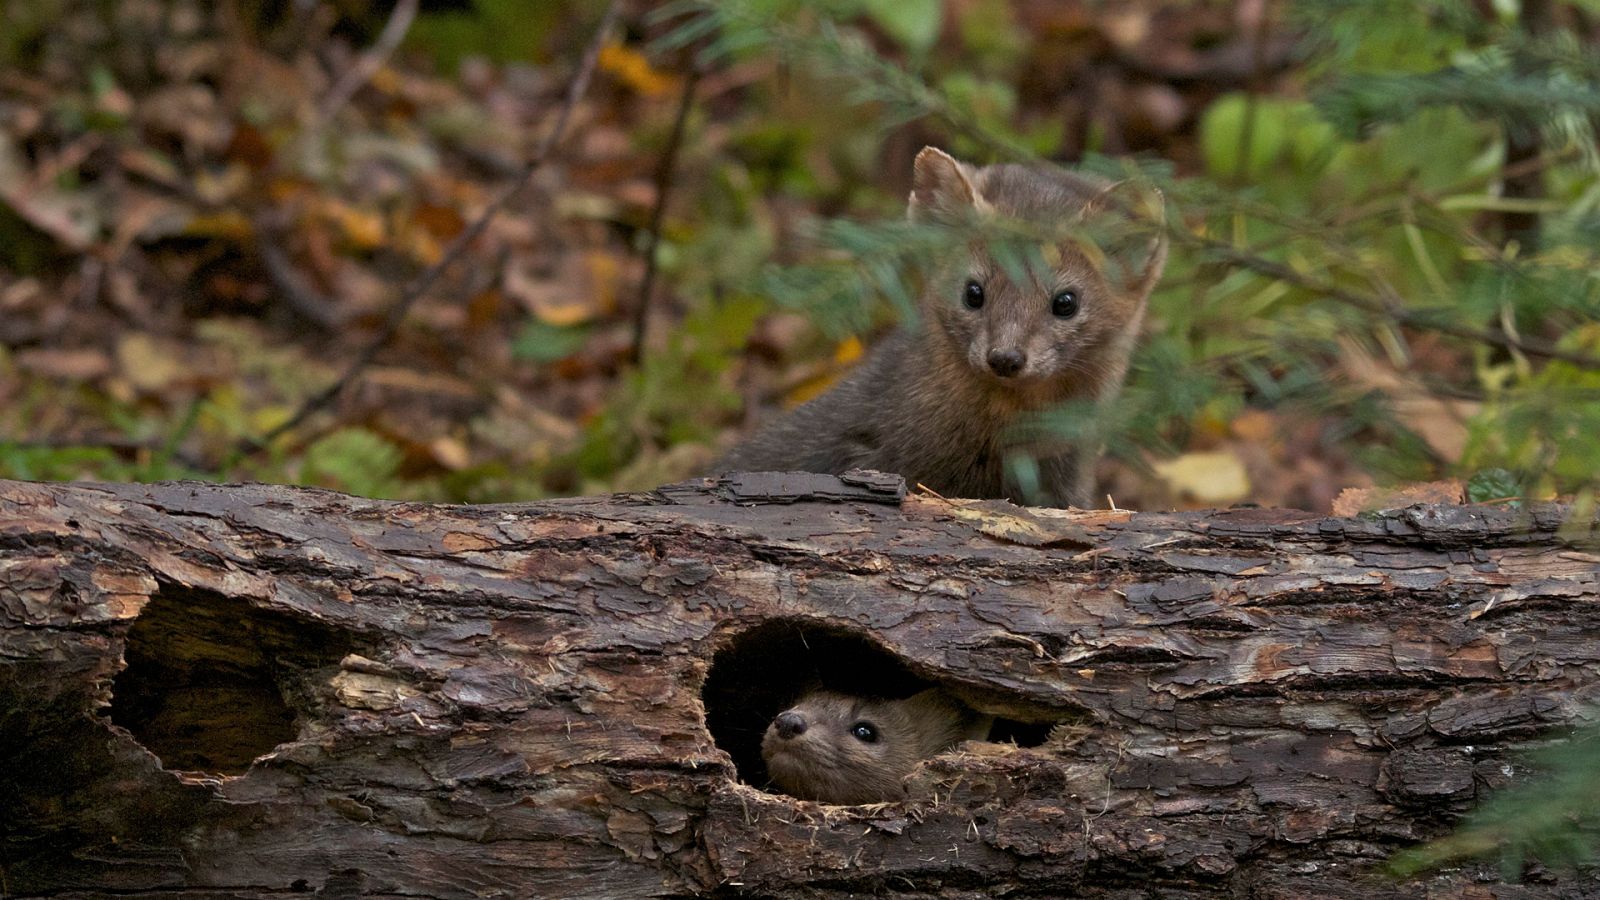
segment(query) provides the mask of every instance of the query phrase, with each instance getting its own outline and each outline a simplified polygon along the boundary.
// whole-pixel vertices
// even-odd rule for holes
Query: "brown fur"
[[[926,280],[916,326],[899,330],[876,347],[866,361],[829,392],[761,429],[725,456],[717,470],[797,470],[839,474],[853,467],[896,472],[948,496],[1022,499],[1086,506],[1092,487],[1092,462],[1098,450],[1054,444],[1019,445],[1012,428],[1025,416],[1078,398],[1108,403],[1119,392],[1143,320],[1147,298],[1165,263],[1165,242],[1091,256],[1080,242],[1066,241],[1050,249],[1057,263],[1045,277],[1017,285],[981,245],[942,265]],[[914,219],[953,222],[963,217],[1001,216],[1056,227],[1111,214],[1117,188],[1057,169],[1002,165],[975,169],[927,147],[917,156],[908,211]],[[1025,499],[1009,479],[1007,458],[1022,453],[1038,461],[1041,495]],[[1027,360],[1015,377],[999,378],[986,362],[992,350],[1021,352]],[[1080,298],[1079,312],[1069,319],[1052,316],[1050,298],[1060,289],[1074,289]],[[960,296],[969,277],[982,283],[986,297],[981,310],[966,309]],[[1109,273],[1094,259],[1117,263]]]
[[[860,804],[893,800],[904,796],[903,781],[917,763],[965,740],[985,739],[993,718],[978,714],[936,687],[902,700],[875,700],[824,691],[811,692],[783,714],[798,714],[807,725],[802,733],[786,738],[779,733],[777,720],[766,729],[761,750],[774,786],[796,798],[839,804]],[[878,739],[869,743],[856,738],[851,731],[859,723],[871,724]]]

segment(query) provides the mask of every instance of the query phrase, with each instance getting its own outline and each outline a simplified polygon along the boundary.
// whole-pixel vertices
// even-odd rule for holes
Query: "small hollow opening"
[[[714,656],[702,694],[709,730],[716,744],[730,755],[743,782],[760,787],[768,785],[768,775],[760,750],[763,734],[775,717],[809,690],[820,689],[885,699],[906,698],[935,684],[914,674],[899,658],[861,634],[838,628],[786,620],[765,623],[737,635]],[[1048,721],[1029,722],[996,717],[990,740],[1016,743],[1024,748],[1044,745],[1059,713]]]
[[[314,622],[255,608],[249,603],[209,591],[164,584],[129,629],[124,656],[125,668],[115,677],[109,718],[157,756],[165,769],[224,775],[242,774],[256,758],[297,737],[297,710],[306,710],[315,703],[313,684],[326,682],[326,671],[353,649],[342,635]]]
[[[1052,730],[1057,723],[1053,721],[1024,721],[997,717],[988,737],[990,741],[1002,743],[1014,743],[1023,748],[1033,748],[1042,746],[1047,741]]]

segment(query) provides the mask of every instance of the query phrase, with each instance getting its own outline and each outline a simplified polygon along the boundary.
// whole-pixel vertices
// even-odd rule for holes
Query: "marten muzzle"
[[[772,727],[780,739],[790,740],[804,733],[807,727],[807,723],[803,715],[797,710],[791,709],[779,714],[774,721]]]
[[[1017,375],[1024,367],[1026,363],[1026,357],[1020,351],[1013,349],[995,349],[989,351],[987,355],[987,362],[991,370],[997,375],[1003,378],[1007,378]]]

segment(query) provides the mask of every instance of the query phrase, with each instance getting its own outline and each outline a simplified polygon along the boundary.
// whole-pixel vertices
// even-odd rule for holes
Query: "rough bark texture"
[[[1577,720],[1600,687],[1600,564],[1587,529],[1560,531],[1562,508],[1419,507],[1349,520],[1256,509],[1186,514],[1057,514],[908,497],[893,479],[747,476],[639,494],[513,506],[453,507],[381,502],[276,486],[0,484],[0,895],[147,893],[164,896],[650,897],[703,895],[797,897],[1183,896],[1218,891],[1246,897],[1600,896],[1593,876],[1547,876],[1510,886],[1479,865],[1399,886],[1370,874],[1390,850],[1442,832],[1486,790],[1524,777],[1513,752]],[[761,791],[757,739],[767,719],[806,681],[902,694],[936,680],[995,715],[1025,747],[940,756],[913,778],[913,800],[872,807],[821,807]]]

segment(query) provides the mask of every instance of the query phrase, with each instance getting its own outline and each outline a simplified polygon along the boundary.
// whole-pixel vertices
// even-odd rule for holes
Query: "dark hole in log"
[[[997,717],[990,732],[989,739],[995,742],[1010,742],[1022,747],[1036,747],[1044,745],[1056,721],[1022,721]]]
[[[115,679],[109,717],[159,758],[165,769],[227,775],[244,773],[255,758],[296,737],[296,711],[315,702],[311,686],[326,682],[326,670],[352,650],[347,639],[315,623],[264,610],[214,592],[164,584],[129,629],[124,656],[125,668]]]
[[[763,733],[774,717],[810,689],[822,689],[887,698],[909,697],[933,683],[916,675],[892,653],[857,632],[782,619],[761,625],[739,634],[715,655],[702,693],[708,729],[717,745],[731,756],[743,781],[764,788],[769,778],[759,751]],[[1054,721],[1025,722],[997,717],[990,739],[1032,747],[1044,743]]]

